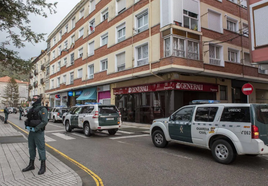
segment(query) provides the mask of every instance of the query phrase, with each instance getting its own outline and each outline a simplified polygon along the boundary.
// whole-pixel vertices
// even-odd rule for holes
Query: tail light
[[[57,116],[59,116],[60,115],[58,111]]]
[[[121,117],[121,113],[118,109],[119,117]]]
[[[259,139],[259,130],[257,126],[253,125],[252,125],[251,129],[252,135],[252,139]]]
[[[91,118],[98,118],[99,116],[98,111],[95,111],[94,116]]]

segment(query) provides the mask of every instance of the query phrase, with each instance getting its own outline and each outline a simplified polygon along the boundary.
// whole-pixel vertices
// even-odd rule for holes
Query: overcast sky
[[[31,22],[30,25],[33,31],[37,33],[46,33],[45,40],[47,40],[47,37],[73,8],[81,0],[48,0],[45,2],[58,2],[56,10],[58,12],[55,14],[48,14],[48,15],[47,19],[41,16],[30,15],[29,18]],[[34,45],[30,43],[25,43],[26,47],[19,49],[12,47],[13,46],[8,47],[19,52],[19,56],[23,59],[27,60],[31,58],[32,57],[37,57],[42,52],[40,51],[46,49],[47,46],[46,41],[43,41],[39,43]],[[0,41],[6,40],[2,34],[1,33],[2,37],[0,35]]]

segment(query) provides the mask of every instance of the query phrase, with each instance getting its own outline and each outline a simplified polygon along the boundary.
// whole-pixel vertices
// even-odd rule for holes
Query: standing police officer
[[[23,110],[21,106],[19,108],[20,115],[19,116],[19,120],[21,120],[21,118]]]
[[[35,169],[34,162],[36,155],[36,147],[37,147],[39,155],[41,162],[40,171],[39,169],[38,175],[44,174],[46,170],[46,163],[45,165],[46,156],[45,143],[44,134],[45,126],[47,125],[48,121],[48,117],[47,110],[45,107],[41,106],[41,99],[39,95],[34,95],[32,100],[34,103],[33,102],[33,106],[29,111],[26,118],[28,118],[25,122],[26,127],[29,131],[28,140],[28,145],[30,157],[30,162],[28,166],[24,169],[21,171],[24,172],[29,171]]]
[[[4,123],[7,123],[8,115],[9,115],[9,111],[6,105],[4,111],[5,116],[5,120]]]

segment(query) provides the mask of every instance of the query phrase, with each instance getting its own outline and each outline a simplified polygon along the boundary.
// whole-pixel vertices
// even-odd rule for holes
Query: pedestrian
[[[32,101],[34,102],[32,106],[33,106],[29,111],[27,115],[27,119],[25,122],[26,127],[29,131],[28,140],[28,144],[30,159],[29,165],[21,171],[24,172],[29,171],[35,169],[34,162],[36,155],[36,146],[39,154],[39,160],[41,160],[41,164],[40,169],[38,173],[38,175],[44,174],[46,170],[46,162],[45,164],[46,158],[45,141],[44,134],[45,126],[46,126],[48,122],[48,118],[47,109],[43,106],[41,106],[41,97],[38,95],[34,95]]]
[[[21,118],[23,111],[22,107],[20,105],[19,109],[20,115],[19,116],[19,120],[21,120]]]
[[[8,114],[9,116],[9,111],[7,107],[7,105],[5,105],[4,113],[5,115],[5,119],[4,123],[7,124]]]

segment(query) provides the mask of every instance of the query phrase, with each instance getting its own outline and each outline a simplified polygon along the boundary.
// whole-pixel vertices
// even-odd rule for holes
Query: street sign
[[[252,94],[253,90],[253,86],[249,83],[247,83],[242,86],[242,90],[243,94],[248,95]]]

